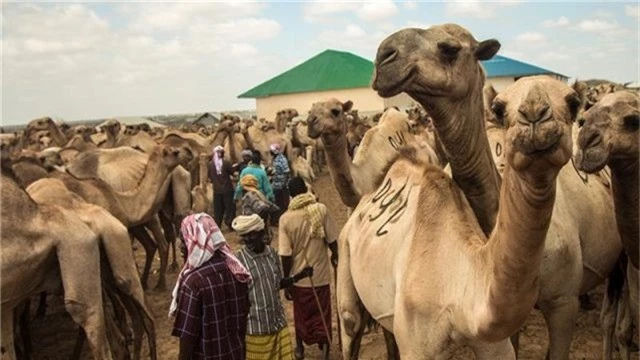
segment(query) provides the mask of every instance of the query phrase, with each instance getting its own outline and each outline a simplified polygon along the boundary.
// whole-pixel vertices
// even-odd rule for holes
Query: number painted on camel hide
[[[392,180],[389,178],[371,200],[371,204],[378,204],[378,208],[379,212],[375,215],[369,215],[369,221],[373,222],[382,217],[385,216],[385,220],[378,228],[376,232],[376,236],[382,236],[389,232],[386,228],[388,224],[396,222],[406,210],[408,203],[408,194],[411,186],[408,187],[409,177],[407,177],[400,188],[394,188],[393,185]]]
[[[393,135],[388,137],[388,140],[391,146],[397,151],[398,151],[401,146],[407,144],[404,132],[400,131],[395,131],[397,132]]]

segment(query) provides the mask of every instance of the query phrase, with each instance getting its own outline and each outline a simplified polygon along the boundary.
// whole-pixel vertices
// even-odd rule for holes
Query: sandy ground
[[[32,327],[35,359],[68,359],[72,353],[76,338],[77,328],[65,312],[60,297],[50,296],[47,316],[42,320],[33,320]],[[596,310],[580,312],[573,339],[570,360],[594,360],[602,358],[602,336],[599,324],[599,308],[602,298],[603,287],[601,286],[592,292],[592,297],[599,306]],[[178,359],[178,340],[170,336],[173,322],[166,316],[171,299],[170,292],[176,278],[177,273],[170,273],[167,278],[169,290],[161,291],[147,291],[148,301],[155,315],[159,359]],[[539,311],[533,310],[521,332],[519,358],[525,360],[544,359],[547,345],[547,335],[544,320]],[[340,226],[345,224],[347,217],[347,209],[341,202],[326,171],[313,185],[321,201],[327,205]],[[370,360],[386,358],[386,352],[381,331],[374,331],[363,338],[360,358]],[[334,310],[332,327],[334,338],[332,346],[332,359],[342,359],[336,337],[336,319]],[[294,334],[292,305],[282,297],[292,335]],[[320,354],[316,347],[306,347],[305,354],[307,359],[320,359]],[[232,232],[225,231],[225,236],[234,250],[240,246],[238,239]],[[461,349],[451,359],[473,359],[474,357],[468,349]],[[144,262],[144,253],[140,245],[135,252],[138,265],[140,269]],[[156,286],[157,274],[150,276],[150,287]],[[91,358],[85,345],[83,359]],[[148,350],[145,346],[143,350],[143,358],[148,358]],[[638,360],[638,353],[633,353],[632,359]],[[157,256],[154,268],[159,266]],[[277,248],[277,240],[271,245]]]

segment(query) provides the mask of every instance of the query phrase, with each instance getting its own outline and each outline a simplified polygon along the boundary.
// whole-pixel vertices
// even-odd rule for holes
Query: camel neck
[[[610,162],[613,195],[617,225],[622,241],[624,247],[629,259],[636,269],[639,268],[639,257],[638,250],[640,242],[639,225],[639,171],[639,167],[637,159],[633,160],[616,160]]]
[[[337,135],[323,135],[322,138],[325,148],[325,154],[332,179],[339,193],[343,203],[351,208],[355,208],[359,202],[360,198],[356,189],[354,179],[352,173],[352,167],[351,160],[348,154],[348,149],[346,137],[344,133]]]
[[[546,238],[554,206],[556,190],[555,176],[551,173],[535,177],[517,172],[508,166],[504,174],[496,227],[486,247],[489,266],[487,270],[489,288],[484,301],[492,317],[485,322],[482,330],[492,334],[501,333],[506,337],[518,329],[510,328],[514,324],[522,324],[538,296],[538,281]]]
[[[482,88],[484,81],[479,79],[473,92],[467,97],[452,102],[444,98],[435,98],[427,96],[421,100],[419,95],[418,100],[432,117],[435,130],[450,164],[453,178],[456,183],[464,193],[470,204],[484,233],[488,236],[494,228],[497,214],[501,179],[492,158],[491,151],[485,131],[483,115]]]

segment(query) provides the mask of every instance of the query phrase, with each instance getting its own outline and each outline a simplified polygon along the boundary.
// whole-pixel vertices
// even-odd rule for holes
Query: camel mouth
[[[400,80],[394,81],[396,77],[387,76],[387,81],[381,80],[380,74],[384,74],[384,72],[380,70],[380,67],[385,64],[381,64],[376,67],[376,73],[374,76],[374,80],[372,84],[372,88],[377,92],[379,96],[384,97],[391,97],[403,92],[407,85],[413,81],[414,73],[413,69],[408,71]]]
[[[593,173],[597,172],[601,170],[607,165],[609,158],[608,152],[603,149],[593,148],[588,149],[580,150],[576,153],[575,159],[576,167],[580,170],[589,173]]]
[[[310,138],[315,139],[319,138],[321,135],[323,131],[323,128],[319,128],[308,126],[307,130],[307,134]]]

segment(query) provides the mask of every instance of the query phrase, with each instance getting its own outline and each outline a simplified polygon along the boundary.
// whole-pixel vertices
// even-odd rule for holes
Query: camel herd
[[[602,283],[607,283],[601,318],[604,359],[611,359],[616,346],[625,360],[639,319],[638,146],[640,95],[612,85],[589,87],[579,81],[571,86],[546,76],[522,78],[500,93],[487,84],[480,62],[496,55],[501,44],[493,39],[478,42],[464,27],[448,24],[425,29],[405,29],[391,35],[379,45],[372,87],[384,98],[405,92],[419,103],[403,112],[392,107],[370,119],[359,116],[351,101],[335,99],[314,103],[304,120],[295,109],[281,109],[273,122],[225,114],[215,127],[193,126],[166,129],[123,125],[113,119],[96,128],[58,124],[49,118],[33,119],[21,133],[2,134],[2,234],[2,359],[25,358],[30,353],[29,320],[30,300],[37,296],[46,304],[46,294],[63,293],[65,308],[80,327],[77,350],[86,339],[94,359],[139,358],[145,337],[152,360],[157,358],[154,320],[145,301],[145,291],[156,250],[160,259],[158,289],[166,289],[165,271],[178,268],[175,250],[176,232],[182,218],[191,212],[210,211],[213,190],[205,172],[214,146],[223,145],[227,159],[238,163],[241,149],[258,150],[269,165],[269,144],[279,143],[294,172],[311,184],[321,167],[328,167],[334,185],[351,214],[339,238],[340,255],[336,285],[343,357],[357,358],[362,336],[369,323],[378,322],[384,330],[389,357],[408,359],[450,358],[453,345],[469,345],[478,359],[516,359],[518,348],[517,333],[534,306],[542,311],[549,333],[548,359],[568,359],[581,296]],[[132,239],[138,239],[147,256],[140,275],[132,253]]]

